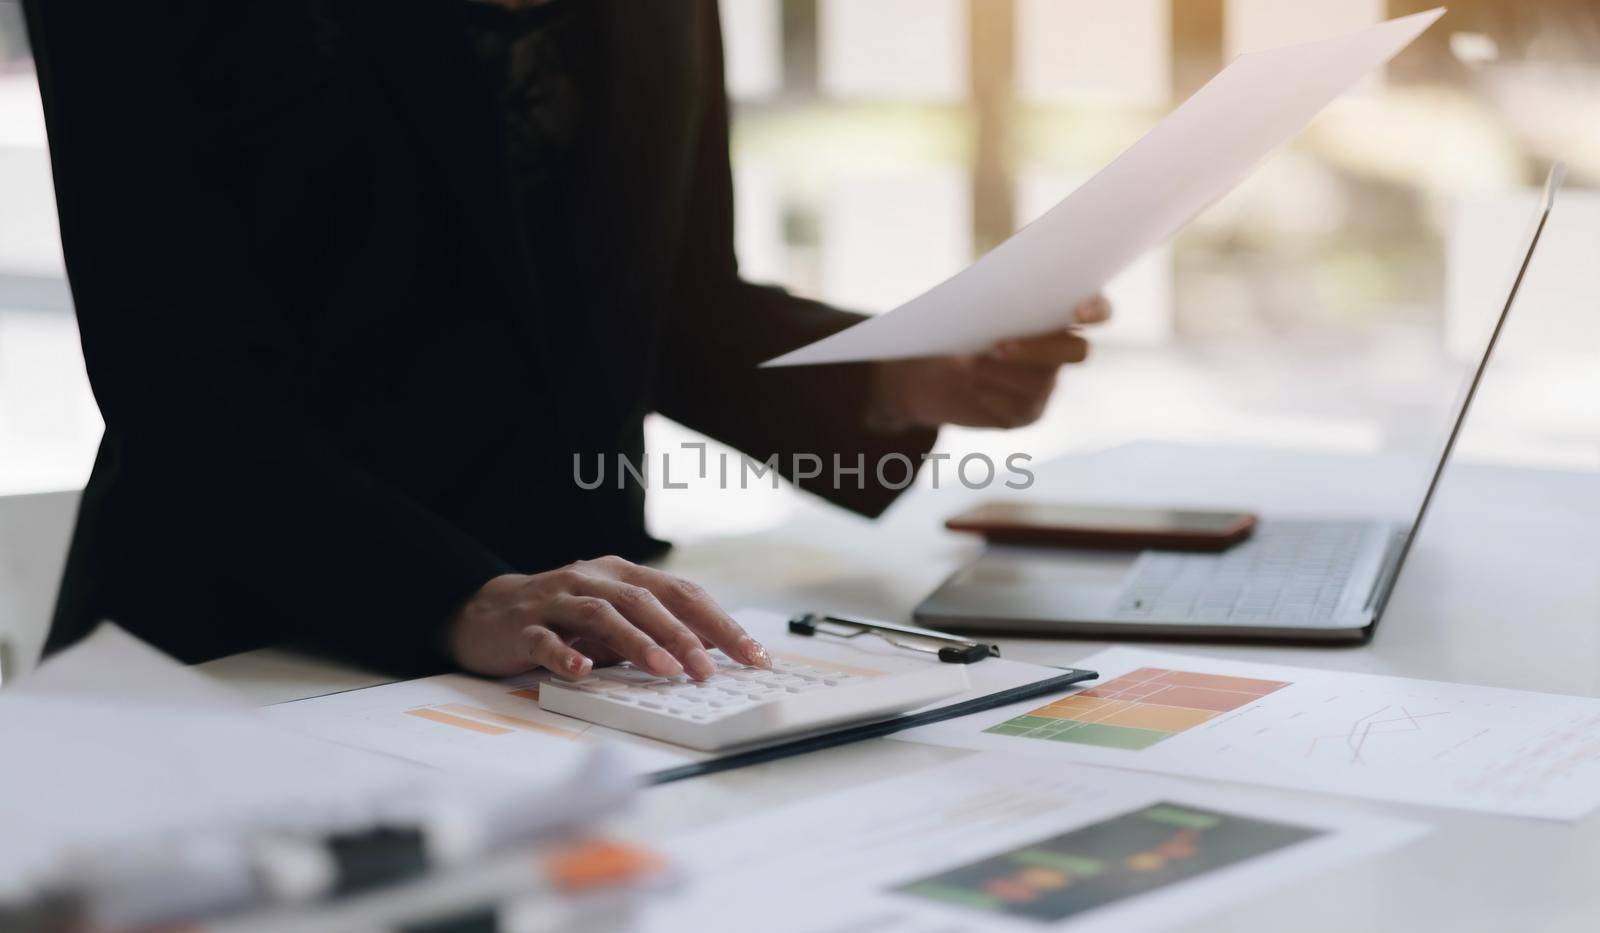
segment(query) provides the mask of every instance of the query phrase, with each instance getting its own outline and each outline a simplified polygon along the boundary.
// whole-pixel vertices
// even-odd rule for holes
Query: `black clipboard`
[[[1097,672],[1071,668],[1061,668],[1062,673],[1042,680],[919,713],[908,714],[790,740],[655,772],[645,777],[647,785],[660,785],[705,775],[728,771],[889,735],[916,727],[958,718],[1046,695],[1099,676]]]

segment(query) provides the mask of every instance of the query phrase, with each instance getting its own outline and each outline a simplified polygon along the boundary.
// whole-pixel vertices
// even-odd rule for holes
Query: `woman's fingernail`
[[[740,648],[745,664],[770,670],[772,664],[770,656],[764,647],[752,638],[746,637],[740,640]]]
[[[676,676],[683,673],[683,667],[674,657],[660,647],[652,647],[646,653],[646,665],[649,671],[659,676]]]
[[[592,666],[592,662],[586,657],[580,654],[575,653],[568,656],[565,667],[569,673],[576,676],[581,676],[587,674]]]

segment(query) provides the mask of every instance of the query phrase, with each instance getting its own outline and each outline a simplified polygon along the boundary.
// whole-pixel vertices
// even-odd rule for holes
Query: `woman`
[[[51,634],[57,647],[105,617],[192,661],[279,641],[312,642],[378,665],[507,674],[540,665],[570,677],[621,657],[659,674],[708,675],[707,645],[759,666],[766,654],[695,585],[639,564],[665,547],[645,534],[639,486],[577,488],[573,456],[640,457],[642,417],[656,410],[759,458],[918,456],[942,423],[1010,427],[1038,417],[1061,364],[1084,358],[1084,341],[1065,330],[968,357],[764,371],[755,363],[854,323],[856,316],[737,279],[719,27],[713,3],[561,0],[516,9],[468,1],[276,0],[271,3],[114,4],[90,17],[36,1],[27,7],[50,135],[63,240],[90,376],[107,428],[84,498]],[[895,495],[868,478],[867,485],[803,484],[845,507],[876,515]],[[1075,310],[1081,324],[1110,313],[1099,299]]]

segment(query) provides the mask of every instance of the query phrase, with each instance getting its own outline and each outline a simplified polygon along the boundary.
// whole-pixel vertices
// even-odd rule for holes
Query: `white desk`
[[[36,661],[44,641],[69,543],[79,498],[75,490],[0,497],[0,637],[8,641],[20,668],[30,668]]]
[[[1463,466],[1451,470],[1374,642],[1356,649],[1175,646],[1175,650],[1301,665],[1600,696],[1600,485],[1600,476]],[[1182,928],[1218,931],[1347,930],[1593,930],[1600,922],[1600,889],[1590,876],[1600,861],[1600,816],[1575,824],[1549,823],[1254,788],[1253,795],[1397,815],[1431,824],[1436,830],[1417,844],[1315,880],[1294,884]],[[914,493],[876,524],[818,506],[773,532],[686,545],[662,566],[706,585],[724,604],[827,609],[904,619],[918,600],[972,552],[975,544],[940,530],[940,519],[986,494],[955,487]],[[1030,497],[1250,507],[1272,514],[1403,514],[1419,476],[1413,463],[1280,452],[1138,444],[1042,467]],[[882,740],[651,790],[625,824],[646,837],[787,803],[810,795],[965,756],[967,752]],[[203,668],[267,703],[376,681],[371,675],[277,651],[260,651],[212,662]],[[1067,664],[1102,647],[1102,642],[1007,640],[1007,656]]]
[[[1175,651],[1600,697],[1600,526],[1600,476],[1464,466],[1450,471],[1373,642],[1360,648],[1301,648],[1170,646]],[[1298,883],[1182,928],[1219,931],[1348,930],[1585,930],[1600,929],[1600,889],[1590,878],[1600,859],[1600,815],[1576,824],[1559,824],[1254,788],[1261,797],[1339,805],[1423,821],[1436,830],[1416,844],[1314,881]],[[771,534],[684,549],[664,566],[704,582],[729,603],[834,608],[903,619],[918,600],[976,547],[939,529],[939,520],[981,495],[957,487],[907,500],[876,528],[841,515],[818,513]],[[1279,452],[1136,445],[1052,464],[1028,495],[1142,503],[1240,505],[1274,514],[1404,514],[1416,487],[1418,465],[1389,458],[1357,459]],[[817,792],[932,764],[966,753],[881,742],[658,789],[647,795],[642,818],[662,831],[696,821],[731,817]],[[1007,657],[1067,664],[1103,646],[1103,642],[1005,640]]]

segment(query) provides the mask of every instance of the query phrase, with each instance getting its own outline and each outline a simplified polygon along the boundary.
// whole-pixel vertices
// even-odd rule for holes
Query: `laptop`
[[[1335,643],[1367,639],[1382,614],[1431,503],[1462,426],[1542,236],[1565,170],[1559,163],[1549,173],[1543,199],[1508,294],[1465,389],[1455,406],[1448,435],[1412,522],[1402,525],[1372,520],[1262,520],[1251,537],[1221,553],[1199,553],[1146,550],[1135,555],[994,545],[947,580],[914,611],[919,624],[942,630],[1033,635],[1273,640]]]

